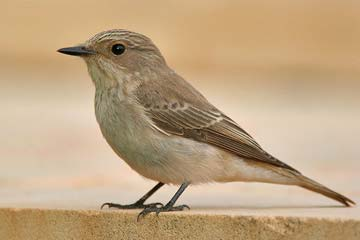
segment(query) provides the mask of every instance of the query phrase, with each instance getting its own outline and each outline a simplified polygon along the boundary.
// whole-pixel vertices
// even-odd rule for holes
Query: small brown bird
[[[300,172],[270,155],[245,131],[234,121],[208,102],[206,98],[169,67],[158,49],[148,37],[137,33],[125,30],[111,30],[97,34],[80,46],[58,49],[60,53],[82,57],[87,64],[89,73],[96,87],[95,100],[95,114],[103,135],[114,151],[133,169],[143,176],[159,183],[134,204],[124,205],[106,202],[103,206],[127,209],[140,208],[144,210],[138,216],[144,216],[151,212],[182,211],[187,205],[174,206],[177,199],[189,185],[211,182],[229,182],[238,181],[261,182],[299,186],[324,195],[347,206],[355,203],[348,198],[304,176]],[[164,184],[176,184],[181,186],[171,200],[165,205],[160,203],[144,204],[147,199]]]

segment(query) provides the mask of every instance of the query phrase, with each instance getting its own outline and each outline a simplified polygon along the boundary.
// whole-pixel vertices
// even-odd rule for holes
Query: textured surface
[[[44,239],[48,240],[59,239],[166,239],[249,239],[315,239],[319,240],[336,239],[356,240],[360,238],[360,220],[328,218],[282,217],[247,216],[235,214],[224,214],[188,213],[162,214],[158,217],[150,216],[136,223],[136,213],[128,211],[124,212],[106,212],[94,211],[60,210],[20,209],[0,209],[0,239],[16,239],[39,240]]]

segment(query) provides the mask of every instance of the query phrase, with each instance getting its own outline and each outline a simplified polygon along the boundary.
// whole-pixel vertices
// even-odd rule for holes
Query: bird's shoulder
[[[159,75],[155,75],[154,78],[151,78],[146,81],[142,81],[138,86],[135,92],[135,95],[140,104],[144,105],[147,108],[161,109],[166,110],[169,108],[175,109],[178,106],[183,106],[186,104],[209,110],[214,109],[218,110],[214,106],[210,104],[204,96],[190,84],[184,79],[179,75],[172,71],[168,71]]]

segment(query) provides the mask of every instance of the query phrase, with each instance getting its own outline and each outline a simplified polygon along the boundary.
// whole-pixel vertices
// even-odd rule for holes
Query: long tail
[[[356,205],[356,203],[350,199],[326,187],[320,184],[313,180],[302,175],[297,176],[300,181],[299,180],[298,186],[302,187],[311,191],[316,192],[330,198],[343,204],[346,206],[350,207],[352,205]]]

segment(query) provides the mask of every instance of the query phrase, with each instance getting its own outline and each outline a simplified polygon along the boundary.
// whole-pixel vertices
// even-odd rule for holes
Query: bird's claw
[[[126,209],[144,209],[149,207],[154,208],[160,208],[164,206],[163,204],[159,202],[146,204],[141,203],[137,203],[126,205],[124,205],[113,203],[108,202],[101,205],[101,209],[102,209],[106,206],[109,208]]]
[[[160,206],[162,207],[153,206],[147,207],[143,209],[144,210],[140,212],[137,218],[137,220],[138,222],[140,218],[143,218],[150,213],[154,212],[157,216],[162,212],[178,211],[182,211],[187,208],[188,209],[190,210],[190,207],[187,205],[181,205],[177,206]]]
[[[106,206],[109,208],[111,208],[113,204],[114,203],[105,202],[107,203],[103,203],[100,208],[101,210]]]

